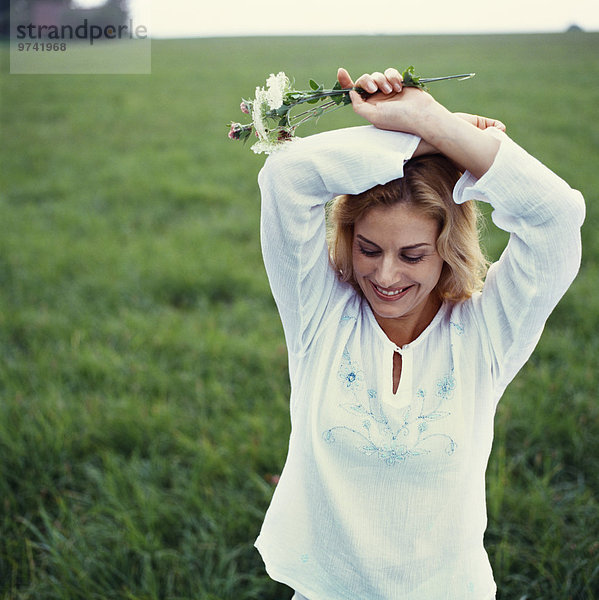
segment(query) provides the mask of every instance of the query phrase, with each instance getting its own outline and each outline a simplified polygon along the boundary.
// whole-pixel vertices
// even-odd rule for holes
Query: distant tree
[[[0,0],[0,38],[5,38],[9,36],[10,30],[10,0]]]
[[[71,8],[63,13],[63,24],[76,25],[87,19],[94,24],[103,28],[109,25],[116,26],[126,24],[128,17],[128,4],[126,0],[108,0],[100,6],[91,9],[79,8]]]
[[[55,0],[56,4],[60,4],[64,5],[65,24],[72,22],[80,21],[84,18],[87,18],[100,26],[105,25],[117,25],[126,23],[129,15],[129,11],[128,0],[107,0],[101,5],[92,9],[76,8],[76,3],[72,0]],[[8,38],[10,35],[10,16],[11,0],[0,0],[0,38]],[[31,14],[33,6],[37,3],[48,3],[48,0],[12,0],[13,4],[13,10],[17,7],[21,15]]]
[[[12,12],[21,15],[31,15],[33,6],[38,3],[48,2],[48,0],[0,0],[0,37],[5,38],[10,37],[10,27],[11,5],[12,3]],[[57,4],[61,3],[67,8],[69,4],[69,0],[57,0]]]
[[[573,24],[568,27],[567,32],[582,32],[583,30],[580,26],[576,24]]]

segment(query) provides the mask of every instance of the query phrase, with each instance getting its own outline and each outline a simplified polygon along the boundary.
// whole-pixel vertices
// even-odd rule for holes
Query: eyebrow
[[[428,243],[417,243],[419,244],[414,244],[409,246],[405,246],[400,249],[404,251],[407,250],[419,249],[418,248],[427,246],[429,247],[432,245]],[[370,240],[369,240],[360,234],[359,233],[356,237],[360,239],[360,240],[364,242],[380,248],[380,246],[374,242]]]

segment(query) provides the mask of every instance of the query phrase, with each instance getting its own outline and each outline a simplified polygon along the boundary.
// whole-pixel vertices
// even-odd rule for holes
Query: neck
[[[431,294],[417,312],[396,318],[385,318],[375,314],[375,318],[387,336],[394,344],[400,348],[414,341],[428,326],[436,315],[442,304],[441,299],[435,294]]]

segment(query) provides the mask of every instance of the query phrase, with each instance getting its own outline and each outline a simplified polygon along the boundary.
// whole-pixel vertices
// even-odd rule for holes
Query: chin
[[[374,313],[380,317],[388,319],[396,319],[401,318],[409,314],[409,309],[399,310],[401,309],[394,309],[390,307],[382,307],[369,303]]]

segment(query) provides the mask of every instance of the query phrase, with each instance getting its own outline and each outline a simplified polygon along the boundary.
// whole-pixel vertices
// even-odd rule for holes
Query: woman
[[[423,90],[403,87],[399,72],[390,69],[360,77],[355,84],[373,94],[366,99],[352,91],[353,109],[373,125],[329,132],[293,142],[269,158],[259,176],[263,200],[262,239],[265,265],[284,328],[289,354],[292,429],[287,460],[256,545],[272,578],[293,587],[299,600],[485,600],[495,598],[496,587],[483,543],[486,520],[484,475],[492,443],[494,412],[503,391],[529,357],[549,315],[576,275],[580,260],[580,227],[585,211],[581,195],[509,139],[498,121],[450,113]],[[494,223],[510,233],[510,241],[500,260],[490,268],[480,293],[482,262],[476,232],[476,211],[470,199],[491,203]],[[331,226],[330,253],[326,241],[325,204],[335,198],[330,209]],[[340,68],[337,79],[344,88],[355,85],[346,71]]]

